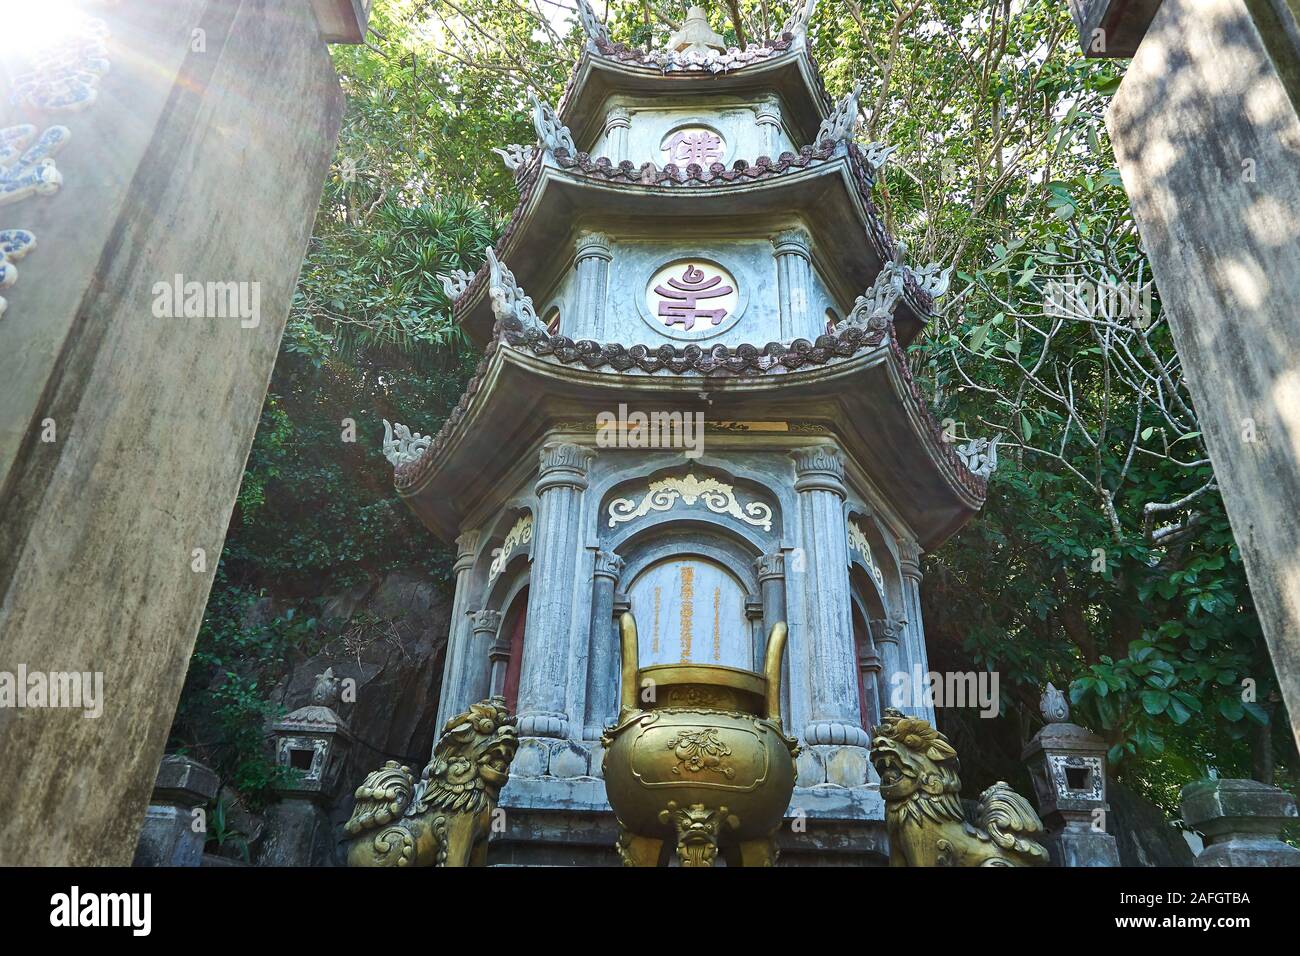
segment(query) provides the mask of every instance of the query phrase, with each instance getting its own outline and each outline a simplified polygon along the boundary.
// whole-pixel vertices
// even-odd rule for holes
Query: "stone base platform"
[[[591,775],[569,778],[548,776],[522,777],[513,773],[498,805],[505,810],[504,829],[491,837],[487,864],[497,866],[616,866],[620,863],[615,844],[619,829],[605,796],[604,781]],[[884,824],[884,807],[875,784],[847,788],[830,784],[796,788],[778,841],[781,866],[886,866],[888,861],[888,845]]]

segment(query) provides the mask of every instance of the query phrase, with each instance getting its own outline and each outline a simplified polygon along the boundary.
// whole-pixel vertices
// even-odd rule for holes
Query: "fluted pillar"
[[[762,154],[772,159],[777,159],[780,152],[781,117],[779,103],[776,99],[770,99],[761,102],[755,106],[755,120],[759,127],[762,135]]]
[[[469,614],[471,575],[480,537],[479,531],[467,531],[456,537],[457,553],[453,568],[456,582],[446,647],[443,677],[436,727],[441,728],[447,719],[471,701],[464,696],[464,676],[466,649],[470,636]]]
[[[466,664],[467,677],[466,686],[466,704],[484,699],[490,695],[499,693],[504,685],[504,665],[500,669],[499,680],[497,661],[493,656],[500,631],[501,614],[495,610],[485,609],[472,612],[469,616],[472,635],[467,647]],[[508,636],[506,642],[506,653],[508,657]]]
[[[759,556],[753,563],[759,584],[763,613],[762,631],[765,639],[777,622],[789,623],[787,616],[785,582],[785,557],[781,550]],[[789,655],[788,652],[782,664],[782,698],[781,702],[783,719],[789,720],[791,683],[789,671]],[[765,660],[766,646],[758,656],[758,661]]]
[[[628,110],[622,107],[614,107],[607,113],[604,130],[606,146],[605,155],[616,165],[627,158],[627,140],[630,127],[630,115]]]
[[[870,739],[861,726],[857,684],[857,663],[852,626],[848,572],[849,560],[847,534],[843,505],[846,495],[843,460],[837,447],[823,445],[795,451],[801,543],[805,561],[803,580],[806,635],[802,643],[808,657],[811,694],[811,718],[803,733],[809,745],[827,744],[867,746]]]
[[[592,609],[590,629],[591,641],[588,658],[588,683],[584,739],[599,739],[605,726],[616,717],[620,674],[614,614],[615,591],[624,567],[624,561],[617,553],[597,551],[594,556]]]
[[[909,672],[914,677],[919,673],[924,680],[929,673],[928,659],[921,613],[920,586],[922,578],[919,547],[909,542],[902,542],[900,558],[900,568],[903,580],[903,599],[906,622],[903,627],[903,657]],[[935,718],[934,707],[926,699],[918,700],[912,708],[901,708],[906,712],[933,722]]]
[[[811,281],[810,238],[804,230],[797,228],[783,231],[772,238],[778,281],[778,298],[780,321],[780,340],[786,342],[800,336],[799,331],[808,328],[808,312],[811,300]]]
[[[519,731],[522,736],[568,737],[569,725],[565,708],[569,639],[573,625],[574,592],[583,499],[587,484],[587,471],[594,455],[590,450],[570,443],[548,442],[540,450],[540,469],[535,491],[538,500],[533,541],[533,560],[519,692]]]
[[[879,667],[877,673],[877,689],[883,708],[896,707],[909,713],[913,712],[910,705],[911,695],[908,684],[900,683],[898,675],[908,673],[908,668],[900,643],[901,628],[898,622],[887,619],[871,619],[868,625],[879,659]]]
[[[582,235],[576,243],[575,268],[577,275],[574,334],[566,333],[575,338],[582,337],[603,340],[605,336],[605,317],[608,286],[609,266],[612,256],[608,237],[601,233],[593,232]]]

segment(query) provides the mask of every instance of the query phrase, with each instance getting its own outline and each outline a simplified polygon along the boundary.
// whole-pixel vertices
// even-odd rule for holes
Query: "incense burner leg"
[[[775,832],[767,837],[738,843],[736,849],[736,865],[743,867],[770,867],[775,866],[779,851],[776,846],[775,839]]]
[[[718,853],[719,839],[724,826],[733,829],[739,825],[739,820],[724,806],[712,810],[701,803],[679,808],[675,801],[669,801],[665,810],[659,812],[659,822],[673,826],[677,834],[677,854],[682,867],[713,867]]]
[[[640,836],[630,832],[620,822],[620,834],[616,845],[624,867],[657,867],[662,853],[663,839]]]

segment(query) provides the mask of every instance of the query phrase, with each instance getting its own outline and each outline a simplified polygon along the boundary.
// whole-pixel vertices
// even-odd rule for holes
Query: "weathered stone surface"
[[[1184,786],[1179,796],[1185,824],[1204,833],[1207,844],[1195,861],[1196,866],[1300,866],[1300,850],[1283,842],[1279,837],[1281,826],[1299,819],[1295,798],[1282,790],[1257,781],[1245,779],[1215,779],[1196,781]]]
[[[267,830],[256,861],[258,865],[300,867],[330,865],[335,862],[334,855],[335,833],[325,809],[313,801],[304,799],[284,799],[269,808],[266,815]]]
[[[1294,513],[1300,498],[1300,469],[1297,464],[1300,418],[1300,271],[1300,124],[1293,97],[1296,68],[1294,4],[1237,0],[1164,0],[1108,110],[1107,124],[1134,215],[1160,291],[1231,525],[1297,740],[1300,731],[1300,522],[1277,519]]]
[[[1132,57],[1163,0],[1069,0],[1069,7],[1077,29],[1080,45],[1087,56],[1101,58]]]
[[[796,784],[800,787],[811,787],[826,783],[826,769],[823,755],[820,747],[804,747],[796,759]]]
[[[68,710],[0,714],[0,765],[25,769],[0,778],[0,864],[125,864],[130,860],[219,556],[335,141],[344,102],[309,5],[295,0],[174,0],[170,2],[87,7],[109,22],[113,63],[93,107],[65,118],[73,139],[57,160],[65,183],[57,196],[20,204],[23,226],[38,234],[42,248],[25,259],[0,330],[0,621],[6,666],[103,671],[107,697],[103,717],[92,721]],[[155,286],[180,275],[199,282],[257,282],[260,320],[248,328],[238,319],[154,318]],[[57,441],[41,441],[45,419],[55,422]],[[204,29],[205,52],[191,49],[195,28]]]
[[[584,747],[572,740],[558,741],[552,747],[549,765],[549,773],[554,777],[569,778],[587,776],[590,764],[590,756]]]
[[[183,807],[204,806],[216,796],[219,784],[218,776],[205,765],[183,755],[167,755],[160,763],[155,780],[152,802]]]
[[[827,747],[825,757],[826,783],[846,787],[858,787],[867,784],[874,771],[871,767],[865,747]]]
[[[1107,818],[1107,829],[1115,836],[1121,867],[1162,867],[1193,866],[1194,857],[1181,831],[1175,827],[1160,809],[1123,784],[1111,781],[1108,790],[1108,801],[1111,808]]]
[[[194,810],[210,802],[217,793],[219,782],[215,773],[203,764],[181,755],[168,755],[160,763],[150,804],[147,809],[135,850],[133,866],[167,866],[190,867],[200,865],[207,832],[201,826],[196,830],[197,819]]]
[[[516,777],[540,777],[546,774],[549,766],[550,752],[549,742],[541,738],[530,737],[521,739],[511,769],[511,782]]]

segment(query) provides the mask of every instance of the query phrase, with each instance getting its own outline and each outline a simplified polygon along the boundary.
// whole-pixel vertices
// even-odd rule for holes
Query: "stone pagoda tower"
[[[963,525],[984,503],[989,456],[947,444],[910,376],[903,349],[922,331],[948,279],[937,267],[914,269],[878,217],[871,193],[888,148],[854,143],[857,91],[835,105],[826,95],[805,39],[811,0],[770,43],[729,50],[697,7],[664,49],[649,54],[613,43],[583,0],[578,1],[588,41],[558,109],[534,101],[535,144],[498,150],[514,173],[521,199],[507,227],[479,273],[445,276],[458,323],[486,354],[463,399],[437,436],[420,436],[399,425],[385,443],[399,493],[432,533],[458,545],[455,596],[439,721],[494,692],[518,714],[521,743],[502,800],[508,828],[493,841],[491,862],[615,862],[615,827],[601,777],[601,730],[616,717],[619,677],[616,615],[630,608],[639,623],[641,665],[686,661],[759,669],[772,623],[789,623],[783,724],[803,745],[790,817],[802,822],[778,837],[786,862],[885,862],[883,807],[865,749],[897,674],[928,670],[919,599],[920,557]],[[927,704],[905,699],[901,709],[934,718]]]

